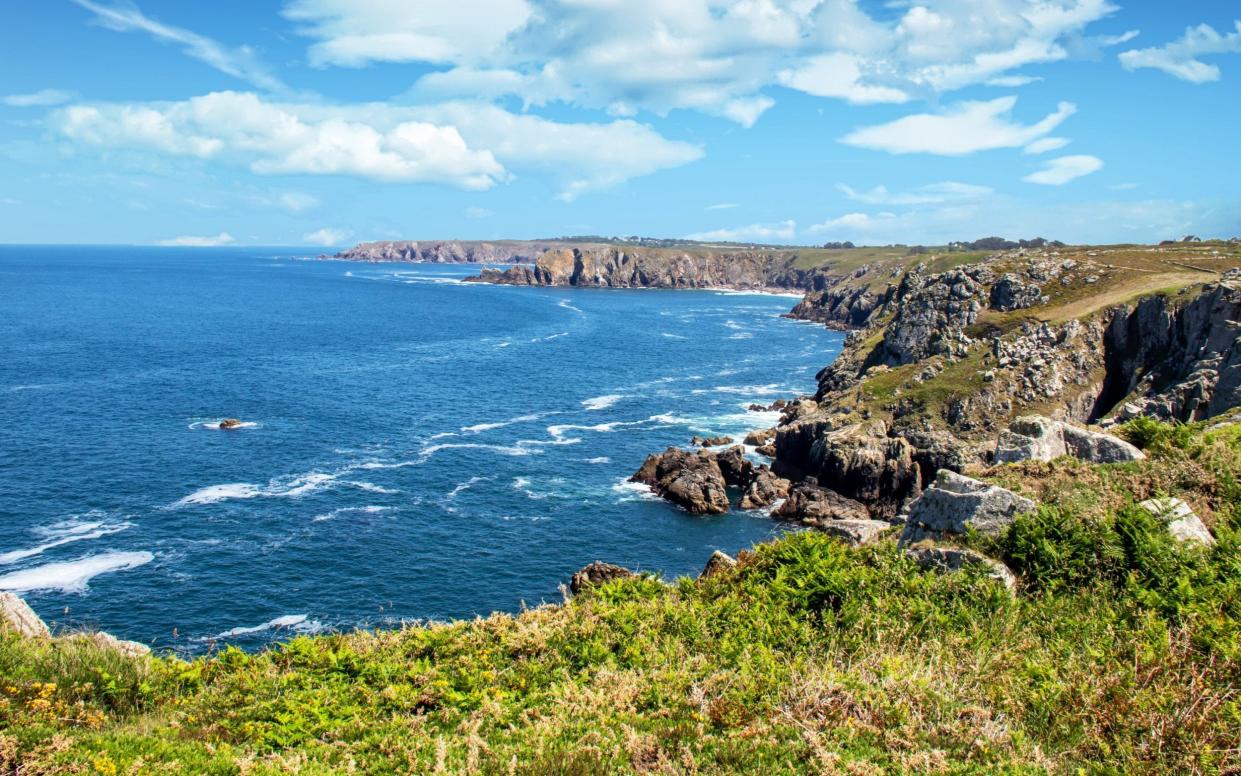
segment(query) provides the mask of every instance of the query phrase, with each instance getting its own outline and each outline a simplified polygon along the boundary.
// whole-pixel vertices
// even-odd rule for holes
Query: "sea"
[[[524,288],[462,283],[478,266],[364,263],[317,259],[303,249],[52,246],[0,246],[0,589],[16,592],[57,629],[95,628],[188,656],[235,645],[249,649],[302,634],[481,616],[558,602],[573,571],[598,559],[672,579],[698,573],[714,549],[735,553],[788,529],[760,511],[694,517],[627,481],[648,454],[702,435],[741,435],[773,424],[779,415],[748,407],[815,390],[814,374],[840,353],[842,334],[782,317],[797,300],[786,296],[720,291]],[[223,418],[241,419],[241,428],[220,430]]]

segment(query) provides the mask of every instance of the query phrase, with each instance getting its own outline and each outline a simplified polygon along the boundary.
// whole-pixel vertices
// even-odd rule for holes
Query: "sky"
[[[578,234],[633,235],[790,244],[936,244],[991,235],[1096,244],[1241,234],[1241,2],[1234,0],[404,0],[218,0],[207,4],[145,0],[4,0],[0,41],[0,243],[345,246],[362,240],[535,238]]]

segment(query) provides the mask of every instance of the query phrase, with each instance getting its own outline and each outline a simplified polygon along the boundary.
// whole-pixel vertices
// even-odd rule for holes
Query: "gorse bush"
[[[471,621],[375,632],[302,637],[253,655],[233,649],[189,662],[168,658],[127,662],[91,646],[0,640],[0,772],[41,773],[733,773],[772,774],[831,773],[1226,773],[1241,769],[1241,715],[1236,682],[1241,673],[1241,553],[1237,542],[1235,472],[1237,435],[1148,427],[1150,461],[1087,471],[1070,462],[1002,471],[1036,491],[1043,506],[986,548],[1017,571],[1022,582],[1015,598],[978,568],[949,574],[922,571],[889,541],[853,550],[818,532],[797,532],[743,554],[736,568],[699,580],[622,579],[587,591],[566,605]],[[1171,540],[1161,521],[1135,506],[1135,482],[1152,482],[1205,508],[1218,541],[1212,548],[1185,547]]]

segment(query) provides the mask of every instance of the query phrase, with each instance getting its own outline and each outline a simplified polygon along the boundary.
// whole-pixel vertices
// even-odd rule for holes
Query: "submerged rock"
[[[996,535],[1011,525],[1018,514],[1032,512],[1036,507],[1035,502],[998,486],[989,484],[946,470],[940,470],[933,484],[910,504],[905,528],[900,539],[902,545],[946,534],[964,534],[971,528],[985,535]]]
[[[988,575],[1000,582],[1011,592],[1015,590],[1017,582],[1015,575],[1002,563],[972,550],[960,548],[937,546],[925,541],[906,548],[905,553],[924,569],[950,572],[959,570],[969,565],[980,565],[986,567]]]
[[[1151,499],[1141,502],[1139,506],[1166,523],[1169,532],[1176,540],[1184,542],[1196,542],[1207,545],[1215,544],[1215,539],[1198,516],[1186,502],[1178,498],[1165,497]]]
[[[29,638],[49,638],[51,634],[45,623],[29,606],[21,597],[9,592],[0,592],[0,629],[12,630],[22,637]]]
[[[776,428],[769,428],[749,432],[743,440],[744,444],[757,447],[761,447],[768,444],[774,440],[776,433]]]
[[[597,561],[589,564],[573,574],[570,584],[570,591],[575,595],[587,588],[603,584],[618,579],[625,579],[638,576],[628,569],[614,564]]]

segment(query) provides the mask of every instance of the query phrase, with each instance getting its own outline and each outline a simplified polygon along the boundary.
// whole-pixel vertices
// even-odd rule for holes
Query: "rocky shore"
[[[544,252],[558,244],[551,241],[407,241],[363,242],[352,248],[335,254],[333,258],[374,262],[480,263],[498,263],[531,262]]]

